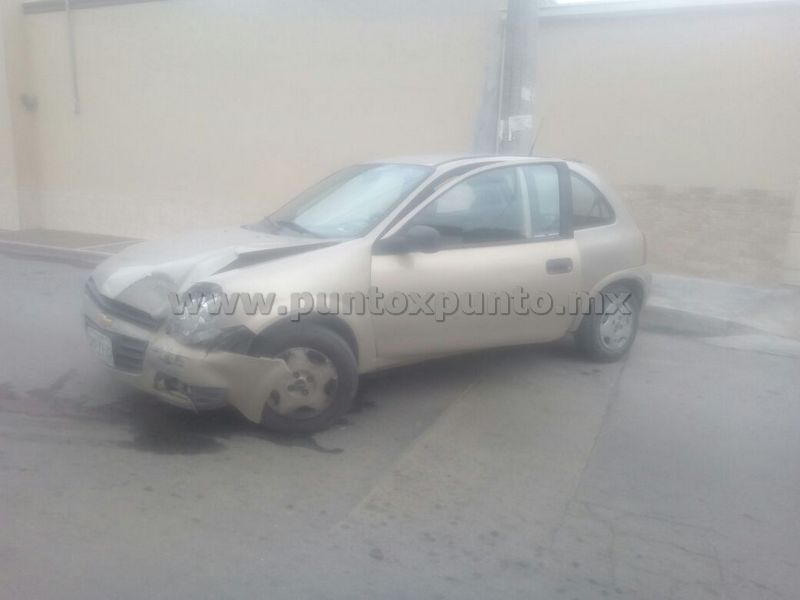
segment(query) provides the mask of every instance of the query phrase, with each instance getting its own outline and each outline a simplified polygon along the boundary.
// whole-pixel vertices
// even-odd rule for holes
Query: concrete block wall
[[[791,220],[789,224],[789,231],[785,254],[784,267],[782,282],[789,285],[800,286],[800,183],[793,202],[793,210]]]
[[[619,190],[636,221],[647,236],[649,259],[655,268],[664,271],[740,281],[746,283],[773,285],[782,281],[786,254],[786,241],[791,228],[794,198],[789,194],[753,189],[735,189],[729,190],[699,187],[639,186],[621,186]]]

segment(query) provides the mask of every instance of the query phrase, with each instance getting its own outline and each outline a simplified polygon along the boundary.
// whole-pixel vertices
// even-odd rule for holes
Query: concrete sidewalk
[[[79,232],[39,229],[16,231],[0,230],[0,252],[63,262],[77,262],[91,266],[98,264],[110,256],[130,245],[139,241],[137,239]]]
[[[726,344],[750,349],[779,348],[779,353],[800,354],[800,287],[782,287],[770,288],[661,273],[655,273],[653,279],[652,293],[641,319],[641,327],[652,330],[712,338],[726,338]],[[139,240],[135,239],[76,232],[48,230],[27,230],[23,231],[0,231],[0,252],[48,260],[93,266]]]
[[[800,287],[762,287],[661,273],[654,275],[650,299],[642,317],[642,324],[650,329],[707,337],[726,336],[747,337],[768,336],[800,341]]]

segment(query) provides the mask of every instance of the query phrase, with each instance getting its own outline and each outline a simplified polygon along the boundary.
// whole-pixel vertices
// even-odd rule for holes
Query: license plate
[[[114,366],[112,347],[112,343],[110,337],[96,329],[87,325],[87,338],[90,346],[102,361],[109,366]]]

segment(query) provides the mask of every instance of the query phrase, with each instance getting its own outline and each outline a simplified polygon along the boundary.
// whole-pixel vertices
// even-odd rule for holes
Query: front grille
[[[142,372],[144,357],[148,342],[116,333],[111,333],[112,347],[112,353],[115,367],[126,371],[135,372]]]
[[[146,329],[156,331],[163,322],[144,311],[102,295],[91,277],[87,282],[85,288],[86,292],[95,304],[111,317],[115,317]]]

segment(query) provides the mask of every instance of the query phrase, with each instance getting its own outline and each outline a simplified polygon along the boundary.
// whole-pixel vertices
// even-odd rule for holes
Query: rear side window
[[[614,214],[608,201],[596,187],[583,177],[571,172],[571,178],[573,213],[573,229],[580,229],[608,224],[614,222]]]

